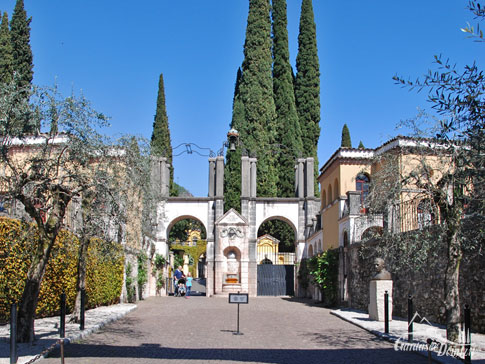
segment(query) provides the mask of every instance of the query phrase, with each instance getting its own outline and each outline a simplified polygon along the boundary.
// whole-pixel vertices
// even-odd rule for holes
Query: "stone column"
[[[242,156],[241,159],[241,213],[245,218],[249,220],[249,199],[251,186],[250,173],[251,168],[250,161],[248,156]]]
[[[306,158],[305,169],[305,180],[306,184],[305,189],[305,197],[314,197],[315,193],[314,192],[314,158],[310,157]]]
[[[389,321],[392,321],[392,308],[393,286],[393,280],[370,280],[369,295],[370,302],[368,307],[369,315],[369,319],[379,321],[384,321],[384,296],[386,290],[389,295]]]
[[[170,166],[167,163],[167,158],[163,157],[160,160],[161,168],[160,166],[161,172],[161,196],[164,197],[169,197],[170,189],[170,169],[169,171]]]
[[[251,158],[249,159],[250,163],[250,179],[251,177],[250,186],[250,197],[252,198],[256,198],[257,196],[257,159],[255,158]]]
[[[298,160],[297,170],[298,180],[297,197],[302,198],[304,198],[305,194],[304,181],[304,165],[305,159],[301,158],[299,159]]]
[[[208,197],[214,197],[215,193],[215,172],[216,174],[215,167],[216,159],[214,158],[209,158],[209,186]]]

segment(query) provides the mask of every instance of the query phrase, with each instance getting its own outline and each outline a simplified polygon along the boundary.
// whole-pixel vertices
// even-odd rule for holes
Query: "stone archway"
[[[169,167],[165,158],[152,157],[152,173],[153,185],[158,191],[161,197],[157,207],[157,223],[153,230],[152,241],[159,253],[168,254],[167,238],[169,229],[176,221],[189,217],[200,221],[207,231],[206,278],[207,283],[206,290],[207,296],[218,294],[227,294],[229,290],[223,290],[223,283],[227,283],[224,274],[224,261],[225,257],[221,248],[225,244],[239,242],[236,246],[240,253],[240,264],[241,270],[239,280],[241,292],[246,292],[253,296],[257,294],[257,232],[260,225],[266,220],[277,219],[285,221],[294,229],[296,238],[296,261],[300,261],[303,255],[306,238],[313,227],[313,223],[319,210],[320,202],[314,195],[314,177],[313,158],[298,159],[296,169],[295,198],[257,198],[256,171],[257,159],[245,156],[241,157],[241,214],[231,210],[224,214],[224,196],[223,192],[224,174],[224,157],[209,158],[209,190],[208,197],[196,197],[184,198],[168,196]],[[229,224],[242,228],[243,236],[229,236]]]

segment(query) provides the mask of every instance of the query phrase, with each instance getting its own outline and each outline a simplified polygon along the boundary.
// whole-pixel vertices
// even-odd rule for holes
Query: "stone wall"
[[[446,266],[446,246],[438,252],[437,258],[429,258],[422,270],[416,271],[411,266],[405,266],[397,269],[390,265],[387,269],[391,272],[394,283],[393,292],[394,307],[393,312],[394,316],[407,318],[407,301],[408,295],[412,295],[415,310],[432,322],[445,324],[446,320],[444,304],[444,278]],[[369,282],[374,273],[373,261],[376,256],[376,247],[383,242],[374,241],[365,245],[354,244],[349,247],[347,252],[349,265],[348,278],[348,303],[350,307],[367,311],[369,300]],[[485,333],[485,285],[482,280],[485,275],[485,260],[483,256],[465,257],[461,263],[459,288],[462,308],[465,304],[469,304],[471,309],[472,331],[476,332]]]

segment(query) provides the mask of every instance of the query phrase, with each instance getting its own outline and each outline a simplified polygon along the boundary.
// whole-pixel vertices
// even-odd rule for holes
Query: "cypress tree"
[[[19,86],[22,87],[30,87],[33,77],[33,57],[30,42],[30,26],[31,18],[27,18],[23,0],[17,0],[12,17],[11,24],[11,37],[13,50],[14,70],[17,74]]]
[[[320,134],[320,76],[316,37],[316,28],[313,11],[312,0],[303,0],[301,9],[300,22],[298,41],[298,54],[296,60],[297,73],[295,81],[295,97],[299,120],[302,133],[303,148],[305,154],[314,158],[315,162],[315,176],[317,178],[319,172],[317,154],[317,147]],[[315,191],[318,191],[318,186],[316,178],[315,179]]]
[[[14,79],[19,90],[19,103],[29,102],[31,88],[33,77],[33,57],[30,42],[30,26],[31,18],[27,18],[23,0],[17,0],[10,25],[10,33],[12,45],[13,63]],[[38,131],[40,126],[35,124],[31,118],[26,118],[17,122],[22,126],[23,134],[33,134]]]
[[[350,134],[347,124],[344,124],[343,129],[342,127],[341,143],[341,147],[352,148],[352,146]]]
[[[237,146],[235,151],[228,150],[226,154],[226,159],[224,175],[224,208],[226,212],[232,208],[240,212],[241,208],[240,200],[241,188],[241,161],[242,151],[240,146]],[[244,108],[242,102],[238,96],[239,92],[239,88],[242,76],[242,72],[240,68],[238,68],[233,101],[233,111],[232,115],[231,128],[235,128],[236,125],[242,125],[244,122]]]
[[[245,119],[234,123],[233,127],[239,131],[241,140],[245,149],[258,157],[258,168],[257,179],[259,196],[276,196],[277,174],[275,168],[275,159],[268,147],[275,142],[275,108],[273,94],[270,11],[269,0],[250,0],[245,42],[244,49],[244,60],[242,66],[242,76],[237,97],[237,101],[242,103]]]
[[[358,149],[365,149],[365,146],[364,146],[362,141],[361,140],[358,146]]]
[[[173,182],[173,168],[172,164],[173,160],[170,132],[168,118],[166,108],[164,85],[163,74],[160,74],[157,101],[156,112],[153,125],[153,129],[151,139],[151,154],[157,156],[162,156],[167,158],[167,163],[171,166],[170,173],[170,195],[176,195],[176,189]]]
[[[295,101],[292,70],[289,60],[289,54],[287,24],[287,13],[286,0],[272,0],[273,7],[272,11],[273,27],[273,81],[274,99],[276,111],[276,142],[283,145],[278,154],[278,197],[294,197],[294,173],[295,159],[301,156],[303,152],[303,148],[300,125],[298,119]]]
[[[9,26],[9,21],[8,17],[7,12],[4,12],[1,23],[0,28],[0,83],[8,83],[12,81],[13,77],[13,53],[10,33]]]

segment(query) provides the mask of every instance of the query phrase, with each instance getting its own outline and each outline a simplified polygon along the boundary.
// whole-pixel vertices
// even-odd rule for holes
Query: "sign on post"
[[[232,304],[237,304],[237,332],[232,333],[235,335],[242,335],[244,334],[239,331],[239,305],[242,304],[248,304],[248,293],[242,293],[238,292],[237,294],[235,293],[229,293],[229,303]]]
[[[246,293],[229,293],[229,303],[236,304],[248,304],[248,294]]]

